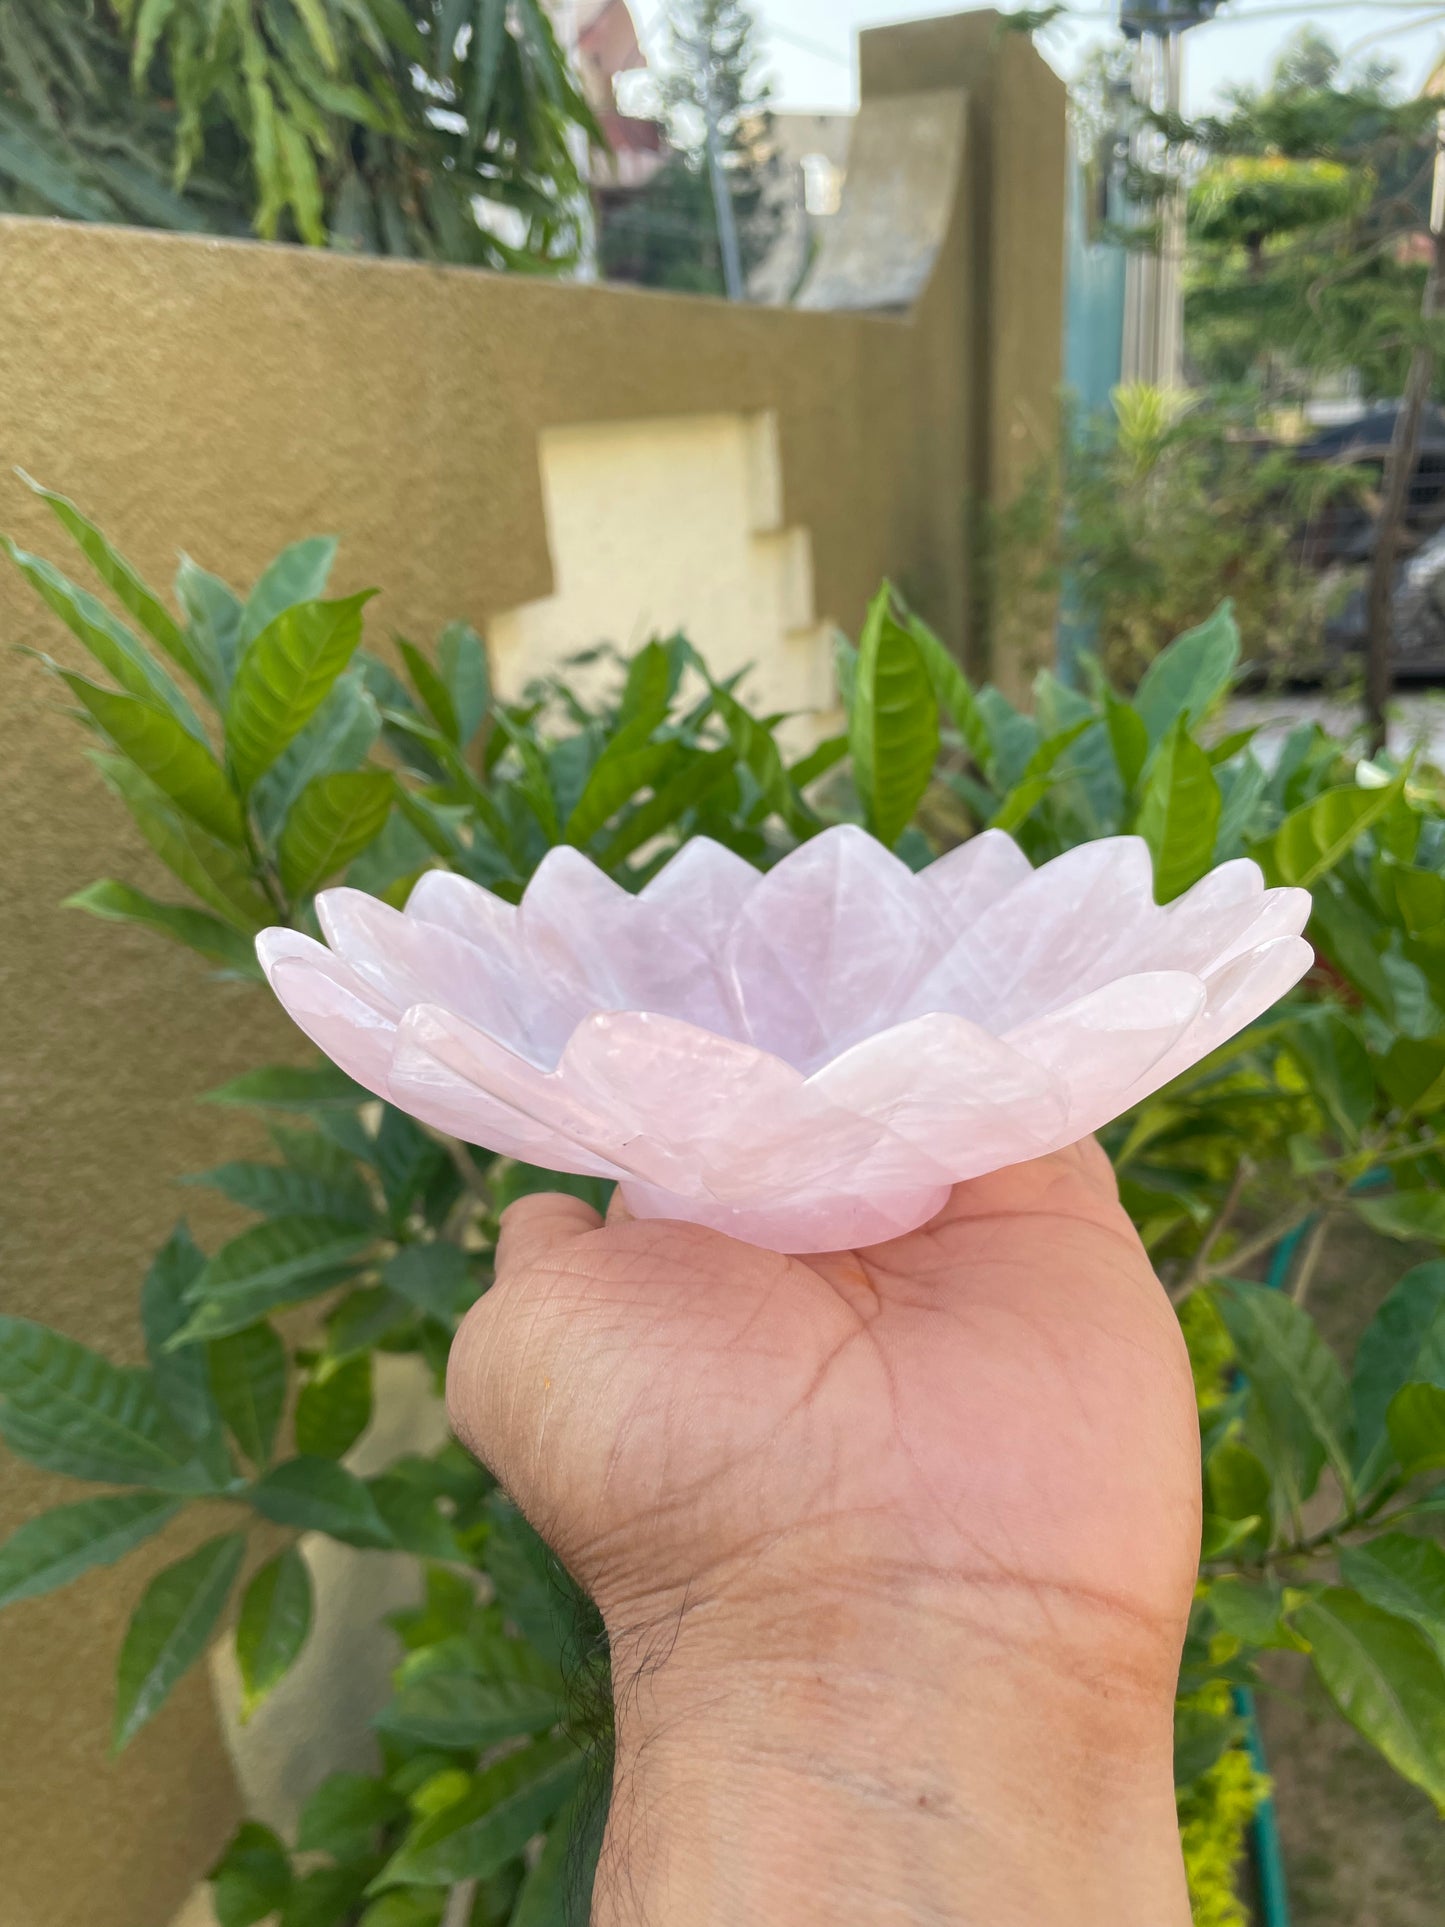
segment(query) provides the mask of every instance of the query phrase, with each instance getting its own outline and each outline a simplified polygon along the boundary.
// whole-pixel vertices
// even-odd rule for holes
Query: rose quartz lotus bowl
[[[1254,862],[1226,862],[1166,907],[1155,905],[1150,855],[1142,839],[1124,836],[1081,845],[1035,870],[1008,835],[989,830],[915,874],[860,829],[840,825],[803,844],[764,875],[709,839],[692,840],[634,897],[570,847],[548,853],[516,907],[452,872],[426,873],[401,913],[352,888],[323,892],[316,907],[329,948],[287,928],[263,932],[257,950],[274,991],[297,1024],[354,1080],[431,1127],[530,1164],[618,1181],[634,1217],[687,1220],[784,1253],[863,1247],[919,1227],[941,1208],[953,1183],[1066,1146],[1118,1116],[1258,1017],[1310,967],[1307,891],[1266,888]]]

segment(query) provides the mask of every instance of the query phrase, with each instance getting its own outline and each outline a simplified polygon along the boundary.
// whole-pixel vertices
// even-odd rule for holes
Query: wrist
[[[755,1604],[704,1595],[613,1630],[618,1746],[612,1810],[597,1891],[596,1926],[701,1927],[744,1920],[851,1927],[1069,1922],[1078,1927],[1188,1927],[1172,1785],[1172,1683],[1179,1640],[1169,1628],[1105,1636],[1075,1601],[996,1597],[910,1573],[882,1599],[875,1587],[768,1587]]]

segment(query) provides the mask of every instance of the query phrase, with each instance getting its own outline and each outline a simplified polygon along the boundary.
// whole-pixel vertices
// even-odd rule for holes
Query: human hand
[[[1118,1202],[1108,1162],[1093,1142],[959,1186],[937,1220],[909,1236],[862,1252],[781,1258],[689,1225],[598,1218],[571,1197],[532,1196],[506,1213],[493,1287],[468,1315],[454,1350],[449,1389],[454,1423],[597,1602],[609,1629],[618,1709],[616,1786],[593,1915],[595,1923],[983,1922],[1169,1927],[1187,1922],[1170,1775],[1172,1697],[1200,1539],[1198,1433],[1188,1365],[1176,1319]]]

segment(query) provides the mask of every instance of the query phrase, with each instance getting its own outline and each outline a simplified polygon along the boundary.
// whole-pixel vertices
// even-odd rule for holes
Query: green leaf
[[[1390,1402],[1405,1383],[1435,1379],[1445,1388],[1445,1262],[1414,1267],[1392,1290],[1361,1337],[1355,1356],[1351,1393],[1355,1426],[1357,1473],[1360,1491],[1368,1492],[1388,1466],[1390,1451],[1385,1419]]]
[[[1294,1025],[1286,1033],[1286,1046],[1304,1073],[1312,1094],[1348,1144],[1356,1144],[1375,1107],[1375,1080],[1370,1058],[1356,1026],[1340,1015],[1328,1012]]]
[[[183,1182],[216,1189],[242,1208],[266,1217],[315,1216],[380,1229],[370,1193],[351,1161],[327,1140],[319,1140],[341,1163],[324,1174],[294,1163],[278,1164],[238,1160],[189,1177]]]
[[[376,1832],[404,1811],[404,1801],[382,1781],[365,1774],[343,1771],[331,1775],[313,1791],[301,1812],[297,1834],[298,1852],[324,1852],[339,1862],[365,1857],[372,1849]]]
[[[258,886],[248,861],[236,848],[213,837],[175,808],[160,790],[129,761],[118,755],[97,754],[95,760],[110,788],[119,796],[153,850],[181,881],[214,912],[249,934],[275,920],[275,910]]]
[[[1220,790],[1205,752],[1189,734],[1186,716],[1179,714],[1155,750],[1145,777],[1136,828],[1149,847],[1154,865],[1155,899],[1160,903],[1170,902],[1202,877],[1211,866],[1221,810]]]
[[[0,544],[47,605],[124,690],[140,700],[161,706],[195,739],[204,742],[204,733],[191,705],[168,675],[124,624],[118,621],[102,603],[74,585],[52,564],[19,548],[8,537],[0,536]]]
[[[80,909],[103,920],[134,924],[175,941],[233,972],[247,976],[260,975],[253,942],[232,923],[186,906],[163,903],[125,883],[102,878],[63,900],[63,907]]]
[[[290,1859],[280,1839],[270,1828],[249,1820],[241,1825],[219,1862],[211,1869],[212,1905],[219,1927],[252,1927],[277,1911],[288,1899],[293,1879]]]
[[[1282,1596],[1277,1587],[1234,1575],[1228,1575],[1213,1582],[1207,1590],[1208,1603],[1220,1628],[1250,1647],[1288,1646],[1292,1642],[1281,1626]]]
[[[849,726],[855,785],[863,803],[868,826],[890,850],[912,818],[932,776],[939,749],[938,701],[917,637],[894,616],[892,590],[887,584],[872,601],[859,643],[857,674]]]
[[[41,1467],[81,1479],[183,1493],[207,1491],[213,1482],[193,1455],[190,1439],[162,1406],[149,1371],[121,1368],[80,1344],[29,1320],[0,1316],[0,1434],[20,1456]]]
[[[309,601],[285,608],[245,647],[230,692],[225,713],[228,757],[243,791],[248,791],[315,714],[355,652],[361,637],[363,608],[373,592],[366,591],[336,602]]]
[[[1149,739],[1147,727],[1136,708],[1120,700],[1111,690],[1105,689],[1103,696],[1104,717],[1109,741],[1120,778],[1126,792],[1132,792],[1139,780],[1148,757]]]
[[[433,1561],[454,1561],[464,1557],[455,1529],[437,1505],[437,1495],[426,1491],[406,1478],[388,1473],[368,1481],[368,1488],[396,1546],[420,1558]]]
[[[358,670],[352,668],[340,676],[309,723],[297,735],[253,789],[250,803],[267,837],[277,835],[300,794],[316,778],[365,764],[381,731],[381,715]]]
[[[987,827],[1009,832],[1018,827],[1047,796],[1058,778],[1057,767],[1067,751],[1091,726],[1091,719],[1083,718],[1071,724],[1057,734],[1038,743],[1015,784],[1007,792],[997,808],[989,817]]]
[[[446,1319],[461,1314],[478,1294],[466,1253],[455,1243],[440,1241],[405,1246],[382,1267],[382,1278],[391,1289],[430,1316]]]
[[[140,92],[158,42],[177,4],[177,0],[141,0],[134,22],[131,67],[132,86]]]
[[[1346,1583],[1379,1608],[1418,1625],[1441,1653],[1445,1655],[1445,1548],[1433,1540],[1397,1533],[1386,1533],[1363,1544],[1341,1547],[1339,1555],[1340,1572]]]
[[[1327,789],[1289,814],[1271,839],[1252,852],[1265,869],[1268,881],[1308,888],[1335,867],[1361,837],[1391,808],[1404,787],[1404,773],[1385,788],[1369,789],[1348,785]]]
[[[367,1548],[391,1546],[393,1540],[364,1482],[332,1460],[312,1457],[296,1457],[275,1467],[245,1495],[250,1503],[268,1519],[304,1531],[320,1531],[351,1545]]]
[[[206,1257],[181,1223],[151,1262],[141,1293],[141,1320],[155,1389],[160,1401],[189,1437],[202,1444],[219,1438],[220,1421],[208,1382],[204,1357],[186,1352],[168,1352],[165,1346],[189,1315],[184,1295],[204,1267]],[[231,1469],[222,1442],[214,1464],[218,1477],[223,1483]]]
[[[94,1498],[48,1511],[25,1523],[0,1544],[0,1608],[54,1590],[93,1568],[111,1564],[158,1532],[180,1509],[180,1500],[161,1494],[138,1492]]]
[[[1409,1242],[1422,1241],[1445,1243],[1445,1193],[1422,1190],[1398,1193],[1380,1198],[1361,1197],[1354,1201],[1356,1210],[1370,1227],[1384,1235]]]
[[[115,550],[101,531],[66,497],[39,484],[21,470],[21,478],[45,502],[77,544],[98,575],[118,601],[172,660],[205,690],[211,687],[209,659],[198,653],[171,614],[126,559]],[[147,0],[147,6],[174,4],[172,0]]]
[[[605,749],[590,773],[579,798],[562,829],[566,842],[582,848],[643,788],[656,788],[686,753],[677,743],[651,744],[644,739],[654,725],[647,717],[628,725]]]
[[[242,1685],[241,1719],[248,1719],[290,1669],[303,1647],[311,1629],[313,1605],[309,1568],[298,1548],[291,1545],[262,1567],[250,1581],[243,1596],[237,1625],[236,1650]]]
[[[335,537],[312,537],[299,541],[279,553],[258,578],[247,599],[242,613],[239,641],[243,648],[267,628],[280,613],[298,604],[318,602],[324,595],[338,547]]]
[[[1310,1644],[1314,1669],[1340,1711],[1406,1780],[1426,1791],[1439,1807],[1445,1808],[1445,1666],[1420,1629],[1343,1588],[1330,1588],[1299,1606],[1294,1622]]]
[[[339,1460],[364,1432],[372,1419],[372,1363],[370,1353],[360,1353],[340,1359],[323,1359],[299,1396],[296,1417],[296,1446],[301,1454]]]
[[[1433,1383],[1415,1382],[1404,1385],[1391,1400],[1386,1412],[1386,1427],[1392,1451],[1406,1477],[1445,1466],[1445,1388]]]
[[[397,645],[413,685],[424,706],[446,739],[455,745],[461,738],[460,724],[450,691],[444,679],[422,651],[405,639],[397,638]]]
[[[1240,644],[1231,601],[1225,600],[1204,623],[1174,639],[1148,666],[1135,693],[1134,705],[1152,744],[1159,744],[1178,723],[1184,730],[1204,717],[1227,690],[1239,658]]]
[[[489,1877],[523,1852],[528,1841],[550,1821],[574,1791],[585,1761],[572,1740],[561,1736],[510,1754],[479,1772],[466,1796],[420,1822],[374,1884],[371,1892],[410,1881],[436,1883]]]
[[[950,715],[979,770],[988,777],[993,771],[993,750],[988,723],[970,682],[953,656],[938,636],[914,614],[907,617],[909,632],[918,648],[939,708]],[[844,707],[852,709],[851,693]]]
[[[1296,1505],[1309,1497],[1328,1458],[1348,1495],[1354,1487],[1349,1452],[1350,1423],[1349,1396],[1342,1368],[1307,1314],[1278,1290],[1230,1279],[1216,1286],[1211,1294],[1228,1330],[1251,1393],[1267,1429],[1270,1459]]]
[[[358,1259],[374,1242],[373,1234],[346,1221],[299,1217],[273,1219],[255,1226],[228,1242],[210,1259],[190,1292],[195,1311],[188,1325],[171,1341],[174,1345],[221,1337],[245,1328],[272,1309],[318,1295],[351,1273]]]
[[[1445,1106],[1445,1038],[1438,1036],[1424,1038],[1399,1036],[1378,1060],[1377,1069],[1380,1082],[1392,1101],[1406,1117],[1414,1115],[1428,1116]]]
[[[395,789],[394,778],[386,771],[339,772],[314,779],[299,796],[286,819],[277,851],[283,884],[293,896],[307,895],[344,868],[379,835],[390,813]]]
[[[256,1323],[212,1342],[200,1356],[205,1358],[215,1403],[238,1446],[252,1464],[260,1468],[268,1462],[285,1404],[288,1380],[288,1364],[285,1344],[267,1323]]]
[[[182,553],[175,580],[175,597],[186,617],[188,646],[200,665],[206,669],[205,684],[211,688],[218,703],[225,699],[239,650],[243,604],[227,584]]]
[[[445,628],[438,639],[437,652],[438,668],[450,696],[457,723],[459,746],[464,748],[471,742],[485,717],[491,701],[490,673],[485,646],[475,631],[467,623],[455,622]]]
[[[118,1665],[114,1749],[120,1751],[160,1708],[181,1676],[203,1653],[224,1608],[244,1558],[246,1536],[238,1532],[215,1537],[187,1557],[163,1569],[150,1583],[130,1621]]]
[[[440,1889],[396,1889],[372,1902],[358,1920],[357,1927],[440,1927],[446,1907],[446,1893]],[[471,1927],[487,1927],[488,1916],[480,1921],[474,1908],[471,1918]]]
[[[485,1679],[462,1673],[433,1672],[403,1685],[374,1721],[379,1730],[395,1738],[442,1749],[487,1749],[508,1738],[545,1732],[564,1718],[566,1709],[560,1678],[553,1683],[515,1679]]]
[[[580,1813],[578,1798],[574,1797],[553,1821],[541,1854],[526,1876],[511,1915],[509,1927],[568,1927],[567,1913],[570,1896],[570,1864],[573,1835]]]
[[[274,1066],[244,1074],[207,1094],[206,1101],[220,1104],[297,1111],[353,1110],[370,1096],[335,1066],[327,1063],[315,1066]]]
[[[70,672],[61,672],[62,678],[118,750],[188,815],[223,842],[239,847],[245,842],[241,808],[223,769],[207,746],[193,735],[170,712],[145,699],[105,688]]]
[[[625,816],[596,858],[600,868],[612,872],[631,854],[655,838],[674,828],[686,814],[731,775],[736,766],[737,750],[733,745],[690,757],[645,801],[640,803]]]
[[[1240,1720],[1227,1703],[1222,1712],[1210,1706],[1185,1702],[1176,1705],[1174,1739],[1174,1782],[1177,1788],[1189,1785],[1210,1769],[1237,1739],[1240,1731]]]
[[[278,1927],[348,1927],[354,1919],[365,1888],[368,1868],[354,1865],[342,1867],[317,1868],[302,1876],[294,1885],[282,1910]]]

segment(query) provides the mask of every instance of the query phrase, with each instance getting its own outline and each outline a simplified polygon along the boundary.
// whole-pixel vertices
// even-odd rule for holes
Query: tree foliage
[[[29,557],[15,557],[104,678],[90,712],[118,795],[172,879],[159,900],[150,875],[79,902],[188,946],[228,976],[253,975],[248,939],[266,921],[312,926],[311,893],[333,875],[399,903],[422,871],[441,864],[515,900],[548,849],[565,839],[635,891],[686,838],[706,833],[764,868],[833,820],[861,821],[912,865],[983,824],[1009,828],[1035,863],[1101,835],[1145,834],[1167,895],[1212,863],[1250,855],[1272,881],[1311,887],[1319,969],[1283,1004],[1107,1130],[1122,1197],[1178,1307],[1194,1359],[1205,1456],[1200,1580],[1180,1678],[1175,1771],[1201,1922],[1235,1920],[1220,1881],[1260,1783],[1242,1759],[1233,1695],[1271,1649],[1305,1652],[1338,1708],[1399,1772],[1445,1807],[1445,1574],[1430,1530],[1445,1494],[1445,787],[1435,771],[1364,762],[1310,724],[1264,761],[1247,730],[1217,741],[1209,720],[1238,670],[1239,640],[1227,606],[1176,639],[1126,700],[1091,661],[1080,689],[1041,673],[1028,709],[970,684],[937,637],[885,587],[857,648],[839,645],[848,729],[798,759],[679,636],[575,665],[593,696],[557,676],[510,700],[491,690],[481,639],[457,624],[429,651],[401,645],[404,678],[362,650],[362,599],[326,596],[334,543],[295,544],[244,594],[184,562],[171,608],[69,502],[46,496],[116,601],[111,611]],[[567,1919],[570,1839],[585,1884],[599,1802],[586,1796],[594,1706],[606,1696],[606,1651],[594,1613],[485,1471],[452,1444],[359,1474],[346,1456],[374,1419],[373,1353],[414,1354],[440,1379],[457,1319],[489,1283],[499,1212],[519,1194],[560,1184],[602,1201],[596,1180],[562,1179],[435,1136],[324,1065],[256,1069],[213,1095],[266,1120],[274,1151],[202,1175],[255,1222],[209,1253],[178,1228],[156,1257],[140,1299],[147,1364],[122,1369],[84,1345],[17,1318],[0,1327],[0,1435],[20,1457],[107,1490],[31,1519],[0,1548],[0,1603],[46,1593],[138,1546],[196,1503],[220,1526],[161,1569],[141,1596],[120,1654],[116,1737],[128,1743],[220,1629],[233,1622],[247,1711],[263,1702],[304,1649],[312,1614],[301,1534],[415,1557],[425,1570],[422,1603],[390,1620],[404,1647],[372,1774],[337,1773],[313,1790],[293,1840],[248,1821],[211,1873],[221,1922],[438,1927],[452,1889],[468,1885],[474,1920],[530,1927]],[[1353,1216],[1419,1256],[1376,1315],[1348,1372],[1309,1315],[1308,1290],[1325,1230]],[[343,776],[376,784],[365,833],[323,836]],[[1307,1228],[1280,1292],[1258,1281],[1267,1254]],[[276,1313],[309,1306],[304,1343],[281,1336]],[[264,659],[267,701],[247,695]],[[266,1564],[244,1556],[264,1531]]]
[[[581,185],[570,137],[601,138],[538,0],[139,0],[0,0],[0,210],[214,232],[255,234],[360,251],[494,265],[534,265],[568,260],[576,253]]]

